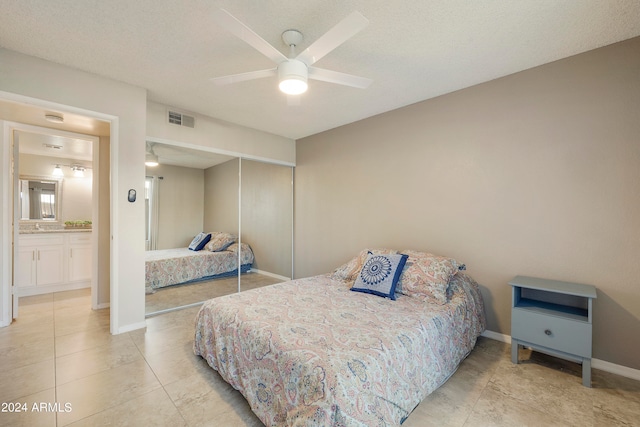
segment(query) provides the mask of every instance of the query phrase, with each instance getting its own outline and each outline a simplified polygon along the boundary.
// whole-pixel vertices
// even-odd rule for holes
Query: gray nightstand
[[[582,363],[582,377],[584,386],[591,387],[592,323],[592,302],[597,296],[595,286],[522,276],[517,276],[508,283],[512,286],[512,325],[511,329],[512,345],[512,362],[518,364],[519,346],[526,346],[554,356]]]

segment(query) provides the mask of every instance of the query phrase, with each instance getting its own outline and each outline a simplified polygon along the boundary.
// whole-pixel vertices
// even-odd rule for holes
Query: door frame
[[[13,279],[13,244],[15,231],[12,212],[13,204],[12,189],[13,183],[9,173],[12,163],[12,155],[8,141],[12,141],[10,127],[16,123],[0,118],[0,122],[2,126],[0,140],[2,144],[0,155],[0,164],[3,170],[0,185],[2,207],[0,207],[0,226],[2,230],[0,238],[0,327],[10,326],[13,316],[13,297],[12,293]],[[118,170],[117,154],[118,150],[118,136],[119,120],[116,116],[35,98],[28,97],[7,92],[0,91],[0,99],[13,103],[30,105],[44,110],[49,109],[77,114],[110,123],[109,149],[110,165],[110,177]],[[118,255],[118,249],[113,240],[114,226],[114,211],[117,203],[114,199],[114,187],[112,182],[109,191],[110,216],[109,247],[109,254],[110,258],[109,269],[110,274],[109,285],[110,302],[97,307],[98,290],[94,291],[93,287],[94,280],[97,288],[97,271],[92,278],[92,308],[99,308],[110,307],[110,325],[111,333],[118,333],[118,286],[114,279],[116,267],[114,261]],[[98,228],[96,226],[93,235],[93,243],[95,260],[91,269],[97,269],[98,264],[97,255],[100,237]],[[94,207],[98,205],[98,197],[94,197]],[[93,207],[93,214],[97,215],[97,209]],[[94,161],[97,152],[97,148],[94,152]],[[97,176],[97,169],[93,171]]]
[[[99,215],[98,209],[99,189],[99,137],[90,135],[15,122],[5,122],[8,124],[13,149],[12,178],[13,195],[12,199],[13,209],[13,260],[12,265],[14,273],[11,284],[14,297],[13,308],[13,319],[17,318],[18,312],[18,302],[17,287],[15,283],[15,272],[17,268],[17,263],[19,247],[18,189],[19,169],[19,140],[16,133],[21,131],[46,135],[52,135],[75,139],[89,140],[92,144],[92,202],[91,206],[92,236],[91,242],[92,250],[91,285],[91,300],[93,309],[103,308],[98,306],[98,269]]]

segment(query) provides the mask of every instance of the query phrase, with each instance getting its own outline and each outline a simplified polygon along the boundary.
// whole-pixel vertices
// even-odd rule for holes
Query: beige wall
[[[195,235],[203,231],[204,193],[204,171],[199,169],[160,164],[154,168],[146,167],[147,176],[159,176],[158,199],[159,206],[158,223],[158,242],[157,249],[164,249],[182,247],[187,247]]]
[[[248,160],[242,160],[241,174],[242,184],[242,219],[242,241],[250,244],[255,256],[255,262],[252,268],[285,277],[292,277],[292,184],[292,167],[283,166]]]
[[[291,139],[237,125],[231,123],[157,103],[147,101],[147,141],[176,144],[196,149],[202,148],[206,149],[213,148],[219,152],[231,155],[241,155],[245,158],[259,159],[288,164],[295,164],[295,141]],[[168,123],[167,116],[168,109],[193,116],[195,120],[195,127],[191,128]]]
[[[227,232],[236,235],[238,234],[238,196],[239,174],[239,159],[234,159],[207,169],[204,172],[205,181],[204,188],[204,229],[208,232],[214,231]]]
[[[68,112],[113,121],[110,142],[111,172],[109,176],[111,192],[110,235],[100,235],[100,248],[104,247],[102,240],[108,241],[111,253],[109,269],[113,285],[110,289],[111,313],[111,331],[117,334],[144,327],[144,202],[129,203],[126,198],[129,189],[135,189],[139,195],[144,191],[144,171],[146,112],[146,91],[140,88],[4,49],[0,49],[0,97],[11,101],[32,104],[55,111]],[[0,240],[3,244],[1,277],[6,278],[8,266],[6,251],[9,236],[4,226],[0,231]],[[4,201],[8,199],[9,190],[6,179],[0,179]],[[3,293],[0,307],[5,317],[7,303]],[[0,160],[3,165],[7,164],[6,152]],[[2,217],[8,214],[3,210]]]
[[[413,248],[451,256],[467,264],[469,273],[481,283],[486,305],[489,331],[510,334],[510,288],[506,282],[517,274],[594,284],[599,290],[595,303],[593,357],[640,370],[640,261],[640,37],[443,96],[300,140],[297,144],[296,188],[295,269],[297,277],[330,271],[366,247]]]

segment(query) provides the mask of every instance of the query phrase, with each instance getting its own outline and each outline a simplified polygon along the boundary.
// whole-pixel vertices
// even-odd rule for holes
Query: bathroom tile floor
[[[7,412],[0,412],[0,426],[100,426],[104,425],[157,426],[262,426],[260,420],[254,416],[244,398],[192,351],[193,321],[199,307],[193,307],[147,318],[147,329],[116,335],[109,334],[109,310],[91,310],[89,289],[21,298],[18,320],[8,327],[0,329],[0,401]],[[580,366],[533,352],[521,351],[521,364],[512,365],[508,344],[481,337],[476,347],[451,378],[417,407],[403,425],[408,427],[449,426],[640,426],[640,382],[593,369],[593,388],[581,386]],[[25,412],[16,412],[18,403]]]

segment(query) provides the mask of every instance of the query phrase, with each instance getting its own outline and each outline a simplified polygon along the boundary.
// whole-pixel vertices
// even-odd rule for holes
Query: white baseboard
[[[291,278],[280,275],[273,273],[268,272],[257,269],[251,268],[249,272],[257,273],[270,277],[278,279],[285,281],[287,281],[291,280]]]
[[[594,358],[591,358],[592,368],[597,369],[632,379],[640,381],[640,370]],[[481,335],[481,336],[509,344],[511,343],[511,336],[499,333],[493,331],[485,330]]]
[[[602,360],[598,359],[592,358],[592,368],[597,369],[632,379],[640,381],[640,370],[616,364]]]
[[[146,321],[142,321],[144,322],[133,323],[135,324],[126,325],[117,329],[113,334],[116,335],[140,329],[146,328]]]
[[[108,302],[106,303],[98,304],[97,306],[92,309],[97,310],[108,308],[110,308],[110,303]]]
[[[17,287],[18,296],[20,297],[37,295],[51,293],[55,292],[59,292],[82,289],[91,287],[91,282],[86,282],[65,283],[56,285],[38,286],[29,287],[23,288]]]
[[[485,330],[481,335],[481,336],[492,339],[509,344],[511,343],[511,337],[508,335],[498,333],[493,331]]]

